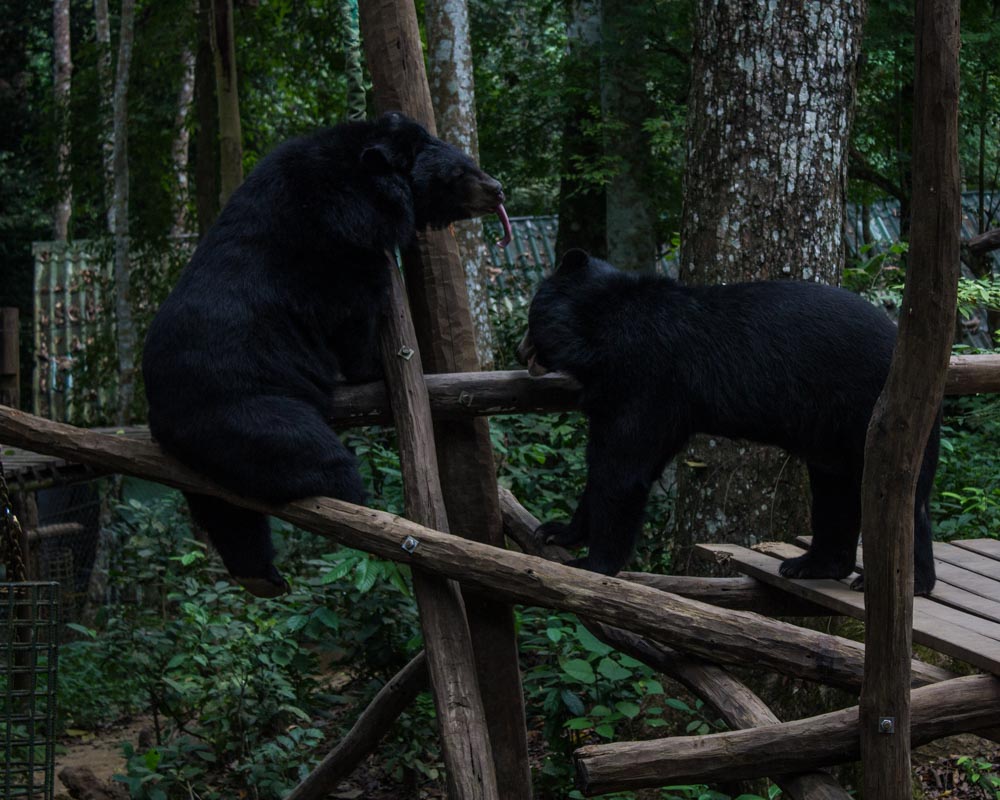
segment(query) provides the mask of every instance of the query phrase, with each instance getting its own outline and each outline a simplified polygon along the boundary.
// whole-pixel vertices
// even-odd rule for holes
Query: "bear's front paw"
[[[585,538],[578,529],[571,525],[559,522],[548,522],[539,526],[535,531],[535,538],[542,543],[569,548],[585,544]]]
[[[620,571],[620,567],[611,563],[592,558],[588,555],[587,557],[572,560],[566,563],[566,565],[609,576],[614,576]]]
[[[800,579],[809,578],[826,578],[841,579],[847,577],[853,569],[853,559],[819,557],[811,553],[807,553],[803,555],[783,561],[779,568],[779,572],[783,577]]]

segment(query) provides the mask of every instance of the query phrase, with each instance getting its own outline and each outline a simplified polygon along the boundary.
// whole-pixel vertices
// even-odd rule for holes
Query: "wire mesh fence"
[[[0,734],[0,792],[3,799],[52,800],[54,788],[54,759],[59,617],[59,585],[54,582],[26,582],[22,583],[0,583]]]

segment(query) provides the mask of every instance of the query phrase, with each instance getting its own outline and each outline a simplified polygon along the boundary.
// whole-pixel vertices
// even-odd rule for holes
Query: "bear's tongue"
[[[501,223],[503,230],[503,237],[496,242],[497,246],[504,248],[512,241],[512,231],[510,221],[504,206],[501,202],[495,209]]]

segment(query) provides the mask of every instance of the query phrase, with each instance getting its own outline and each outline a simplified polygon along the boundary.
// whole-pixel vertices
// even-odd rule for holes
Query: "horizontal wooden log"
[[[429,395],[432,415],[436,418],[452,419],[465,417],[573,410],[578,407],[579,385],[569,376],[555,373],[535,378],[523,370],[509,371],[427,374],[425,380]],[[391,422],[384,382],[359,385],[338,386],[332,399],[330,417],[334,422],[358,425]]]
[[[273,515],[339,543],[438,574],[516,602],[573,612],[656,639],[670,642],[680,649],[720,662],[746,664],[836,686],[858,689],[863,673],[863,647],[858,643],[744,612],[720,609],[647,587],[438,532],[390,514],[327,498],[313,498],[275,507],[229,493],[163,454],[155,444],[90,432],[0,406],[0,440],[35,451],[102,465],[109,470],[138,476],[183,489],[222,497],[230,502]],[[914,685],[937,681],[945,671],[913,661]]]
[[[1000,229],[991,229],[968,240],[967,245],[970,252],[977,256],[984,255],[993,250],[1000,248]]]
[[[587,795],[676,784],[754,779],[769,775],[795,773],[858,760],[860,755],[859,707],[855,707],[793,722],[717,734],[588,746],[578,749],[575,754],[578,787]],[[1000,715],[1000,679],[985,674],[956,678],[911,692],[911,737],[915,747],[942,737],[992,726]]]
[[[556,373],[534,378],[523,370],[475,373],[450,373],[425,375],[432,413],[435,418],[452,418],[575,410],[578,406],[579,385],[569,376]],[[359,425],[391,422],[384,383],[338,386],[332,399],[330,415],[331,420],[340,424]],[[953,356],[947,375],[946,395],[962,395],[983,392],[1000,392],[1000,355]]]
[[[744,684],[722,668],[693,656],[688,656],[620,629],[597,623],[587,626],[599,639],[679,682],[704,701],[733,729],[743,729],[780,724],[780,720],[766,704]],[[820,771],[811,771],[796,775],[781,775],[769,776],[791,800],[849,800],[850,796],[831,775]]]

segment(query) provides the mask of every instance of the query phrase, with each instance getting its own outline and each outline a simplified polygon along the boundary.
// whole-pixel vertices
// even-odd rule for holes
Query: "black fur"
[[[327,411],[337,381],[366,382],[382,376],[377,337],[389,280],[387,252],[409,245],[417,228],[445,225],[494,210],[503,198],[499,183],[481,171],[469,157],[399,114],[387,114],[377,121],[345,124],[282,144],[264,159],[231,198],[156,315],[146,340],[143,368],[152,433],[166,451],[235,492],[274,503],[320,494],[362,504],[367,496],[353,456],[328,426]],[[273,551],[266,518],[205,496],[188,496],[194,517],[207,531],[231,573],[257,594],[277,594],[287,586],[272,563]]]
[[[777,445],[807,461],[812,493],[813,545],[805,556],[784,561],[780,571],[788,577],[843,578],[852,571],[860,524],[860,491],[867,426],[888,372],[896,334],[895,326],[882,312],[849,291],[811,283],[781,281],[689,288],[663,277],[625,273],[578,250],[567,253],[556,273],[543,282],[531,304],[528,331],[519,353],[534,375],[550,370],[566,372],[582,383],[581,405],[589,420],[587,484],[571,523],[542,524],[537,535],[565,546],[589,544],[588,555],[574,564],[608,575],[623,569],[636,544],[649,491],[667,463],[696,432]],[[939,421],[929,438],[917,487],[915,509],[915,592],[928,595],[935,582],[928,503],[938,456]]]

